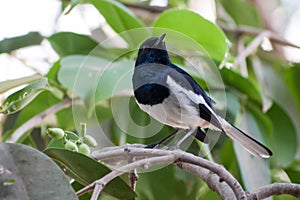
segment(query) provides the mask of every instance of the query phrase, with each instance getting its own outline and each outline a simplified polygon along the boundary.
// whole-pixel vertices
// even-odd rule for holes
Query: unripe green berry
[[[97,146],[97,142],[96,141],[93,137],[89,135],[85,135],[83,139],[83,142],[88,145],[88,146],[93,147]]]
[[[78,152],[78,148],[76,144],[73,142],[68,140],[68,142],[67,140],[64,146],[65,146],[65,149],[73,151]]]
[[[65,134],[64,130],[63,130],[59,128],[48,128],[48,131],[47,132],[49,136],[50,137],[54,139],[58,140],[63,138]]]
[[[83,154],[88,155],[90,154],[90,149],[88,145],[84,143],[81,143],[78,147],[78,152]]]

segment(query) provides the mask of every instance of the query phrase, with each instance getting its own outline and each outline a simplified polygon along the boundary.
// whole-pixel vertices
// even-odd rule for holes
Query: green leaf
[[[253,156],[248,152],[238,143],[234,143],[234,147],[241,173],[244,184],[247,191],[252,191],[270,183],[270,171],[268,161],[264,159]],[[256,138],[257,140],[262,141],[261,137],[261,133],[259,128],[252,114],[246,110],[244,113],[242,113],[238,119],[237,127],[244,131],[252,137]]]
[[[291,67],[286,69],[285,74],[285,80],[286,84],[290,91],[298,108],[299,118],[300,116],[300,92],[299,88],[300,84],[300,78],[299,80],[300,74],[300,65],[296,65],[298,66]]]
[[[242,93],[247,95],[249,97],[255,101],[259,103],[261,102],[261,96],[259,91],[255,85],[250,80],[243,77],[241,75],[234,71],[226,68],[222,68],[220,72],[221,72],[221,75],[225,84],[232,87],[233,88],[238,90]]]
[[[109,173],[111,170],[104,165],[91,158],[79,153],[73,152],[63,149],[50,148],[45,150],[45,153],[57,162],[62,168],[66,169],[66,173],[77,181],[83,185],[87,185]],[[136,197],[135,193],[120,177],[116,177],[118,178],[113,179],[110,183],[105,186],[104,191],[105,192],[110,195],[120,199],[132,199]]]
[[[139,180],[136,189],[137,192],[141,198],[142,199],[152,200],[161,199],[168,200],[172,199],[176,199],[175,195],[173,194],[177,191],[175,191],[175,186],[176,182],[174,166],[169,166],[156,170],[158,169],[145,173],[140,173],[139,176]]]
[[[113,118],[117,126],[122,132],[126,134],[128,139],[132,136],[134,137],[134,141],[126,141],[130,143],[136,142],[140,143],[144,143],[145,139],[155,135],[161,131],[164,125],[154,119],[149,117],[145,112],[141,111],[133,98],[127,97],[119,97],[111,99],[111,103]],[[138,137],[138,142],[137,140]]]
[[[48,199],[66,199],[75,200],[77,197],[64,174],[55,163],[44,154],[28,146],[18,144],[0,143],[0,164],[1,171],[0,182],[0,199],[29,199],[33,200]],[[1,184],[8,180],[12,180],[9,185]]]
[[[2,93],[6,91],[21,85],[26,84],[41,78],[41,75],[37,74],[29,76],[16,79],[4,81],[5,82],[0,82],[0,93]]]
[[[288,175],[291,181],[291,182],[295,183],[299,183],[300,185],[300,161],[299,159],[295,159],[286,169],[284,169],[285,171]]]
[[[0,42],[0,53],[8,53],[14,50],[25,47],[29,46],[36,45],[40,44],[44,38],[40,33],[36,32],[29,32],[28,34],[16,37],[5,39],[1,41]]]
[[[274,134],[273,140],[274,150],[274,155],[279,155],[272,158],[272,164],[283,166],[287,165],[291,160],[295,152],[295,144],[297,149],[299,145],[297,142],[297,137],[299,137],[300,131],[299,133],[300,128],[299,119],[300,121],[299,113],[297,113],[297,105],[293,94],[290,89],[284,81],[283,76],[285,71],[281,70],[276,70],[277,67],[271,66],[265,61],[263,69],[265,76],[266,85],[267,85],[266,91],[269,91],[268,94],[273,100],[276,104],[274,107],[273,114],[269,116],[273,122],[274,130],[273,134]],[[294,134],[297,134],[296,139]]]
[[[136,17],[134,15],[129,9],[120,3],[116,1],[112,0],[91,0],[91,2],[106,20],[107,22],[112,28],[116,33],[120,34],[120,36],[126,40],[129,45],[135,47],[143,41],[149,35],[147,31],[147,29],[140,29],[138,28],[144,28],[144,26],[142,22]],[[131,31],[129,31],[134,29],[139,29],[139,30]]]
[[[28,104],[34,99],[42,92],[48,90],[49,90],[47,78],[41,78],[41,79],[34,81],[24,88],[12,94],[8,97],[5,100],[0,108],[0,113],[6,114],[10,114],[18,111],[25,107]]]
[[[80,54],[87,55],[91,53],[106,57],[110,54],[94,40],[89,37],[90,36],[84,35],[83,35],[71,32],[59,32],[49,37],[48,39],[52,46],[55,51],[62,57],[74,54]]]
[[[58,61],[56,61],[52,66],[48,72],[45,77],[47,77],[49,80],[50,82],[50,80],[55,81],[57,81],[57,75],[60,68],[60,62]]]
[[[59,102],[59,98],[58,100],[51,92],[47,91],[45,91],[39,95],[18,113],[17,119],[14,126],[12,130],[6,131],[4,135],[3,136],[3,141],[4,141],[13,134],[14,130],[15,130],[28,120],[34,116],[40,113],[48,108],[53,105]],[[46,120],[42,123],[46,124]]]
[[[267,113],[267,114],[273,123],[273,127],[272,150],[274,155],[271,159],[271,160],[276,166],[280,166],[285,167],[287,166],[294,160],[298,146],[297,141],[297,137],[295,128],[291,119],[288,115],[279,105],[274,103],[270,110]]]
[[[58,80],[66,87],[72,90],[84,100],[85,104],[88,108],[88,113],[90,113],[96,104],[106,99],[110,98],[114,96],[123,95],[127,96],[132,94],[132,90],[131,79],[133,71],[134,61],[130,60],[124,60],[117,62],[111,62],[104,59],[90,56],[69,56],[61,60],[61,67],[58,76]]]
[[[249,2],[246,0],[220,0],[220,2],[228,13],[238,25],[246,25],[258,27],[261,27],[261,24],[260,17],[257,11],[251,2]]]
[[[271,145],[272,136],[273,130],[273,125],[272,121],[266,113],[263,113],[260,107],[250,101],[248,101],[246,105],[246,109],[251,112],[251,113],[255,119],[257,124],[259,128],[266,145]]]
[[[228,46],[226,41],[226,37],[222,30],[217,26],[211,22],[194,12],[189,10],[184,10],[174,9],[163,12],[154,23],[154,27],[159,28],[164,28],[164,30],[159,30],[159,33],[163,31],[167,33],[168,37],[172,37],[172,34],[174,34],[174,31],[184,34],[194,40],[204,48],[211,57],[219,61],[223,60],[228,50]]]

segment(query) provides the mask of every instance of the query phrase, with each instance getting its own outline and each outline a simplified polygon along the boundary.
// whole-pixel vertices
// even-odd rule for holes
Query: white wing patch
[[[167,84],[168,84],[170,89],[176,94],[183,93],[192,101],[197,104],[204,104],[213,114],[214,112],[211,108],[206,102],[202,95],[195,94],[194,92],[183,87],[179,84],[174,81],[170,76],[167,76]]]
[[[209,106],[205,100],[202,95],[199,95],[190,90],[187,89],[183,87],[175,81],[175,80],[171,78],[173,77],[167,76],[167,83],[169,87],[170,90],[175,94],[183,94],[188,98],[184,98],[181,96],[176,97],[181,100],[181,105],[185,105],[184,104],[187,106],[191,104],[189,103],[192,102],[198,104],[202,104],[214,115],[216,119],[220,120],[221,117],[216,114],[213,109]],[[205,128],[207,128],[207,127],[214,130],[221,130],[210,123],[203,119],[202,119],[198,116],[198,126]],[[190,102],[183,102],[184,100]],[[188,109],[191,110],[191,109],[192,108]],[[194,107],[193,110],[195,110]],[[196,114],[199,115],[198,113]]]

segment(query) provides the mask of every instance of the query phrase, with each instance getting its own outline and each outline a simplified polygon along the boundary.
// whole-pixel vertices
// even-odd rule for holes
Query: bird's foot
[[[144,148],[156,148],[160,146],[160,143],[156,142],[157,143],[152,143],[145,146]]]
[[[180,149],[180,144],[178,144],[178,142],[174,144],[167,148],[167,149],[171,151]]]

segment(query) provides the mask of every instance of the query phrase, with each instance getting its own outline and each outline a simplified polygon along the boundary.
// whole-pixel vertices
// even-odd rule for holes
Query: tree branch
[[[267,31],[265,30],[259,29],[251,27],[246,26],[232,27],[227,26],[223,24],[217,24],[226,32],[232,33],[238,35],[249,35],[256,36],[262,34],[260,33]],[[300,46],[294,44],[288,41],[282,37],[275,33],[271,31],[268,31],[269,33],[268,37],[271,42],[277,43],[281,45],[288,46],[296,48],[300,48]]]
[[[263,42],[264,38],[269,37],[270,33],[269,31],[265,31],[256,36],[254,40],[252,40],[250,44],[241,52],[239,54],[235,60],[233,66],[236,67],[244,62],[246,58],[247,57],[252,54],[252,53],[256,51],[256,50],[260,45]]]
[[[260,199],[275,195],[285,194],[289,194],[300,198],[300,185],[289,183],[276,183],[265,186],[252,193],[246,193],[243,189],[240,184],[223,166],[202,158],[178,149],[174,150],[162,149],[154,149],[144,148],[146,145],[136,144],[128,144],[121,146],[104,148],[99,152],[94,153],[92,157],[103,162],[111,164],[116,164],[122,161],[128,161],[128,157],[132,163],[127,164],[115,170],[77,192],[78,196],[94,188],[93,196],[93,200],[97,199],[104,186],[116,177],[124,173],[129,172],[140,167],[145,168],[159,164],[174,164],[180,168],[189,172],[201,178],[208,186],[211,190],[216,192],[224,199],[232,200],[233,199]]]
[[[127,156],[129,155],[133,157],[137,160],[141,159],[145,162],[148,162],[148,166],[152,166],[156,163],[148,160],[155,158],[160,158],[166,156],[174,156],[178,158],[174,163],[178,166],[198,176],[208,184],[210,188],[217,192],[223,197],[230,196],[228,199],[232,199],[231,197],[234,196],[238,199],[245,199],[246,195],[244,191],[238,182],[230,173],[226,171],[224,167],[215,163],[193,155],[180,150],[153,149],[144,148],[140,146],[138,147],[131,147],[128,144],[123,147],[110,147],[108,151],[105,149],[101,152],[97,152],[91,156],[104,162],[113,160],[110,164],[114,163],[116,160],[119,162],[123,160],[127,160]],[[96,184],[92,184],[77,193],[82,194],[82,192],[90,190]],[[163,163],[166,164],[170,164],[174,161]],[[226,187],[220,185],[224,185],[222,184],[229,185]],[[103,180],[101,178],[101,184],[103,184]],[[115,170],[119,171],[121,168]],[[135,163],[131,163],[130,165]]]
[[[248,199],[251,200],[263,199],[267,198],[271,196],[277,195],[288,194],[296,197],[300,197],[300,186],[299,184],[289,183],[274,183],[260,188],[256,191],[250,194],[249,193]]]
[[[229,186],[224,181],[220,181],[220,177],[216,174],[204,168],[201,168],[191,164],[177,162],[177,166],[182,169],[186,171],[196,175],[200,178],[205,182],[206,182],[208,186],[212,191],[216,191],[220,196],[223,200],[235,200],[236,198],[235,194],[233,192]]]

